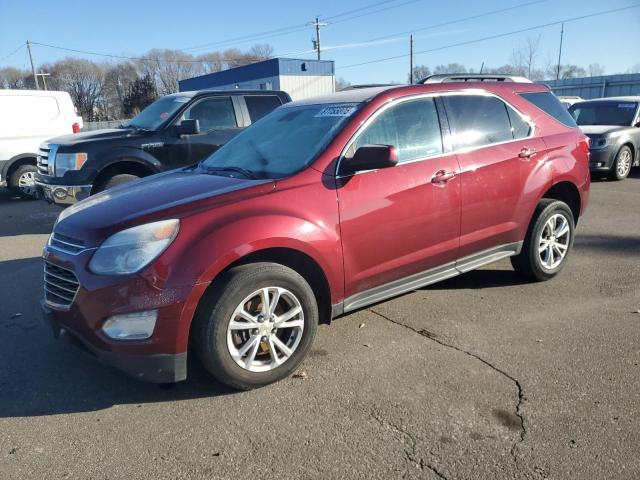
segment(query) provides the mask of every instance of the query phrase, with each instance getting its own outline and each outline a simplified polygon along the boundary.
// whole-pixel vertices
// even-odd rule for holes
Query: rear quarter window
[[[273,110],[281,105],[282,103],[278,97],[274,95],[252,95],[248,96],[245,96],[245,100],[252,124],[269,113]]]
[[[519,95],[564,125],[571,128],[577,128],[576,122],[567,109],[552,92],[531,92],[529,93],[520,93]]]

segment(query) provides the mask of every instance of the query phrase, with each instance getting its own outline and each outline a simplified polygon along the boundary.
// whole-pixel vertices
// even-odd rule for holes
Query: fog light
[[[107,319],[102,328],[102,329],[108,337],[118,340],[138,340],[150,338],[153,333],[157,317],[158,310],[151,310],[149,311],[138,312],[113,316]]]
[[[67,197],[67,193],[66,190],[62,189],[55,189],[53,193],[54,196],[58,199],[62,200],[66,198]]]

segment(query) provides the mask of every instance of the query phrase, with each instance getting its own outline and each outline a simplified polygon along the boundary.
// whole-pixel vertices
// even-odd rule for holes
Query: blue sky
[[[329,25],[322,28],[322,43],[327,49],[322,58],[336,61],[336,75],[354,83],[406,81],[409,61],[405,58],[348,68],[352,64],[403,54],[408,51],[408,31],[415,31],[415,51],[422,51],[610,9],[640,4],[640,0],[548,0],[535,3],[531,0],[468,1],[400,0],[384,2],[380,0],[325,0],[321,2],[293,1],[266,2],[262,1],[220,2],[208,0],[172,1],[114,0],[103,2],[56,0],[1,0],[0,5],[0,60],[28,39],[75,49],[130,56],[140,55],[152,48],[186,48],[292,26],[299,28],[262,39],[231,42],[227,44],[244,50],[254,43],[270,43],[278,54],[301,58],[315,58],[310,52],[313,27],[304,25],[316,16],[329,19]],[[628,10],[565,24],[563,63],[573,63],[583,66],[596,62],[605,66],[605,73],[621,73],[640,61],[640,8]],[[557,60],[560,26],[556,25],[497,39],[416,55],[415,63],[430,65],[455,62],[479,69],[483,61],[490,67],[508,63],[512,50],[528,38],[542,35],[537,62],[542,66]],[[37,63],[54,61],[70,55],[105,60],[91,55],[75,54],[35,45],[34,54]],[[0,66],[29,67],[26,49],[22,49],[1,62]],[[420,31],[429,26],[529,3],[514,9],[484,17]],[[208,49],[200,48],[190,52],[200,53]],[[380,41],[368,43],[380,37],[389,37]],[[330,18],[351,11],[348,15]]]

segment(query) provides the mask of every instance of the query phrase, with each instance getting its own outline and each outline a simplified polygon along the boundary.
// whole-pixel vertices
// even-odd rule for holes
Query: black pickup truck
[[[72,204],[89,196],[122,183],[163,171],[190,165],[201,161],[242,130],[280,105],[292,101],[287,93],[279,91],[253,91],[239,90],[225,91],[203,90],[191,92],[183,92],[162,97],[150,105],[129,122],[115,129],[100,130],[53,138],[40,146],[37,162],[36,184],[45,200],[62,205]]]

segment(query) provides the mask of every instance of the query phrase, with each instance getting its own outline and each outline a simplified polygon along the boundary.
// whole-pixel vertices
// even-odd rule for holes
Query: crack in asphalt
[[[517,389],[518,400],[515,409],[515,413],[519,420],[520,426],[520,431],[519,440],[515,442],[510,450],[510,453],[516,466],[519,467],[518,452],[518,448],[525,440],[527,432],[522,406],[524,399],[524,393],[521,383],[513,376],[481,357],[479,355],[443,341],[439,339],[431,332],[425,329],[420,330],[395,320],[383,314],[372,309],[367,310],[383,319],[402,327],[431,340],[445,347],[453,349],[459,352],[474,358],[514,383]]]
[[[382,418],[374,412],[370,412],[371,417],[382,426],[390,429],[409,440],[410,450],[405,449],[405,457],[408,462],[414,465],[422,470],[427,469],[434,473],[439,478],[446,480],[448,478],[433,465],[427,462],[422,458],[417,455],[417,441],[411,434],[399,426]],[[409,470],[405,470],[402,478],[406,478]]]

